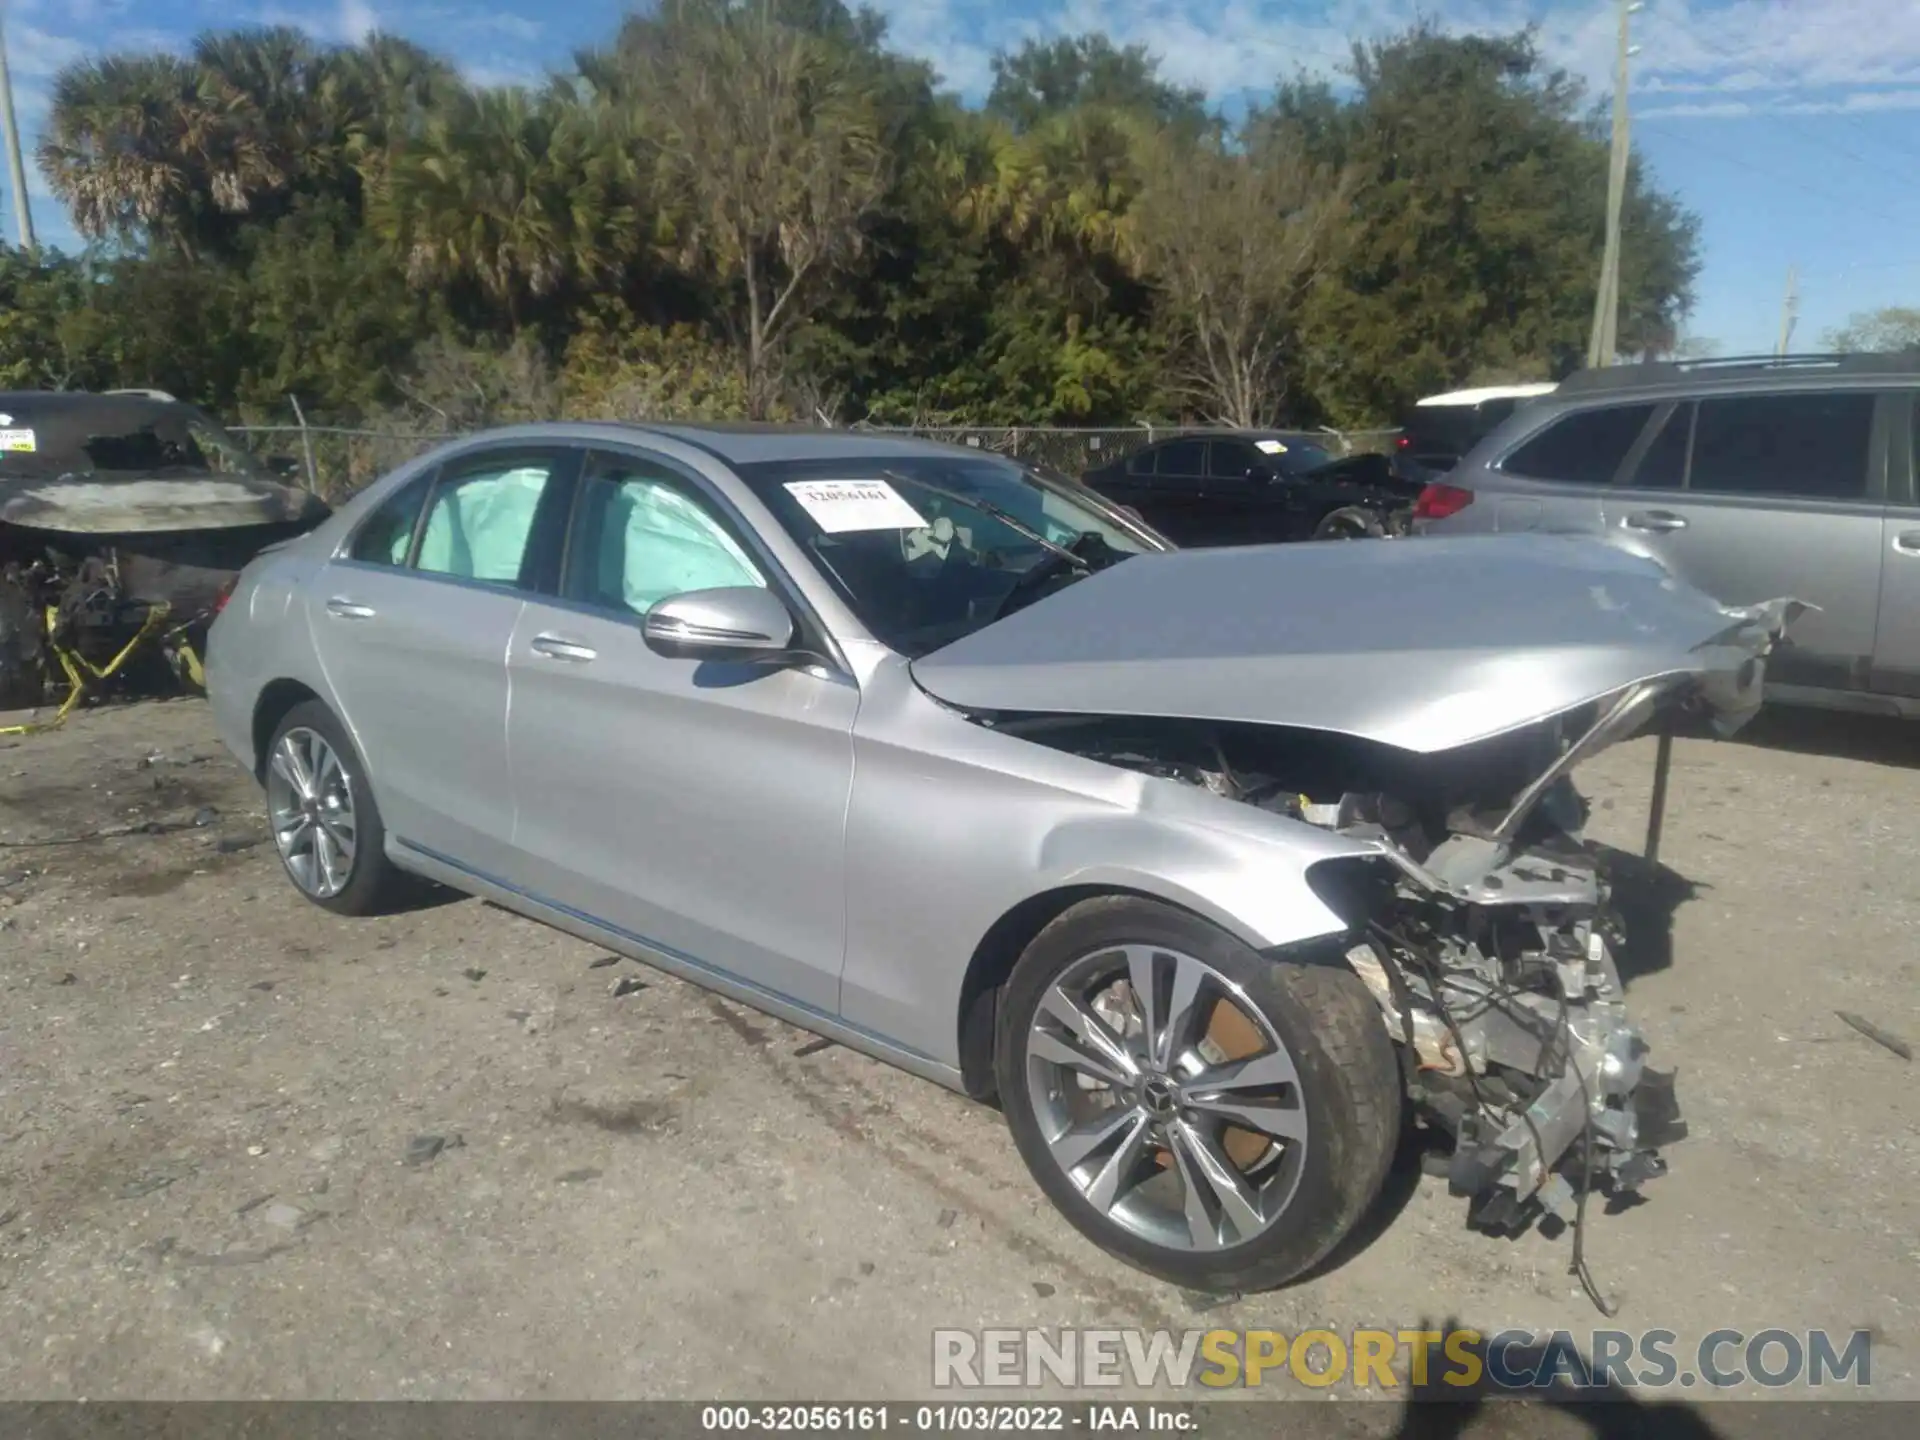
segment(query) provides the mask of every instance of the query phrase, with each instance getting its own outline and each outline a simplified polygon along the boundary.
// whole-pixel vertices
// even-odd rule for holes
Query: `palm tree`
[[[1017,133],[1001,121],[980,117],[943,161],[953,179],[955,213],[963,222],[998,231],[1014,242],[1110,256],[1133,269],[1139,256],[1128,211],[1141,183],[1137,158],[1153,133],[1149,122],[1129,112],[1086,106],[1047,116],[1030,129]]]
[[[422,285],[468,280],[504,309],[513,332],[521,331],[528,301],[551,295],[567,276],[598,264],[593,238],[603,230],[599,187],[590,182],[591,131],[577,105],[562,90],[539,93],[516,86],[464,91],[452,105],[428,117],[417,139],[392,153],[369,206],[371,224],[404,260],[411,282]]]
[[[169,55],[78,61],[57,76],[49,119],[37,155],[54,191],[70,209],[77,229],[89,239],[134,239],[145,231],[191,256],[206,248],[216,212],[240,210],[257,187],[279,184],[280,174],[252,126],[247,125],[239,98],[222,90],[199,65]]]

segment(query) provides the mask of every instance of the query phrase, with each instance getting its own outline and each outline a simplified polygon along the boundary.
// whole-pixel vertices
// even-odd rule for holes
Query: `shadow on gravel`
[[[1675,912],[1705,888],[1660,862],[1649,863],[1644,857],[1602,844],[1594,846],[1613,891],[1613,900],[1624,933],[1620,953],[1615,956],[1623,984],[1629,985],[1639,977],[1667,969],[1673,964],[1673,929]]]
[[[1737,743],[1794,753],[1820,755],[1909,768],[1920,768],[1920,721],[1776,705],[1765,708],[1733,738]]]
[[[1692,1440],[1720,1440],[1729,1433],[1712,1424],[1699,1408],[1679,1402],[1647,1403],[1608,1377],[1605,1384],[1595,1384],[1587,1360],[1571,1347],[1546,1344],[1505,1345],[1493,1353],[1484,1341],[1465,1348],[1478,1363],[1476,1384],[1448,1383],[1465,1377],[1452,1365],[1437,1365],[1426,1385],[1413,1385],[1395,1440],[1454,1440],[1459,1437],[1590,1435],[1605,1440],[1645,1436]],[[1450,1319],[1442,1324],[1422,1323],[1421,1329],[1449,1333],[1461,1327],[1461,1321]]]

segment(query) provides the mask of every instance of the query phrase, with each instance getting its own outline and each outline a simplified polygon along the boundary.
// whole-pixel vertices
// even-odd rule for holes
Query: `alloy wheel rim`
[[[327,740],[311,729],[296,727],[283,735],[270,756],[267,789],[268,810],[277,849],[290,877],[305,894],[322,900],[339,894],[351,880],[357,848],[357,825],[350,778],[341,758]]]
[[[1196,957],[1162,946],[1126,943],[1092,952],[1067,968],[1045,992],[1028,1031],[1026,1079],[1030,1104],[1051,1158],[1096,1212],[1140,1238],[1175,1251],[1212,1252],[1243,1245],[1268,1232],[1285,1214],[1299,1183],[1310,1139],[1298,1067],[1271,1024],[1234,981]]]

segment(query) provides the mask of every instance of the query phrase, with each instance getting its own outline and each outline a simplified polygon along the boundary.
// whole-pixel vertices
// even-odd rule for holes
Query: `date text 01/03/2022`
[[[894,1431],[941,1434],[959,1432],[996,1434],[1003,1433],[1142,1431],[1177,1433],[1194,1429],[1196,1419],[1185,1406],[1117,1403],[1065,1405],[1051,1404],[875,1404],[709,1405],[700,1410],[700,1429],[704,1432],[783,1432],[873,1434]]]

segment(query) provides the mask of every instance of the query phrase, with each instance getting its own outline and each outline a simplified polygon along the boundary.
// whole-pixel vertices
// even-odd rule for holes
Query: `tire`
[[[295,706],[280,722],[269,745],[263,771],[267,789],[269,821],[276,848],[289,879],[305,898],[337,915],[362,916],[385,913],[403,904],[412,880],[386,857],[384,827],[364,768],[344,726],[321,700],[309,700]],[[326,803],[333,797],[344,796],[352,836],[351,857],[323,884],[310,883],[298,861],[298,841],[288,842],[289,825],[282,800],[296,790],[282,755],[290,739],[310,758],[314,753],[308,737],[316,737],[333,756],[338,768],[337,782],[326,778],[335,773],[320,763],[320,798],[314,807],[301,807],[298,816],[317,847],[335,836],[341,808]],[[333,825],[316,821],[316,816],[332,815]],[[339,854],[338,839],[332,838],[333,854]],[[306,875],[318,874],[312,867],[306,867]]]
[[[1386,529],[1377,513],[1361,506],[1347,506],[1333,511],[1322,517],[1316,526],[1312,536],[1313,540],[1345,540],[1365,538],[1380,538],[1386,534]]]
[[[1324,963],[1266,957],[1189,912],[1141,897],[1115,896],[1080,902],[1053,921],[1027,947],[1004,986],[994,1053],[998,1089],[1016,1145],[1036,1181],[1071,1223],[1102,1249],[1163,1280],[1197,1291],[1243,1293],[1277,1287],[1313,1268],[1347,1236],[1376,1200],[1401,1136],[1404,1100],[1398,1059],[1372,996],[1335,952]],[[1184,1089],[1154,1077],[1151,1056],[1128,1099],[1060,1064],[1059,997],[1118,964],[1130,976],[1144,954],[1161,1014],[1175,1010],[1185,963],[1198,964],[1203,982],[1186,1033],[1171,1035],[1162,1075],[1180,1075],[1179,1054],[1211,1066]],[[1291,1056],[1294,1082],[1269,1089],[1258,1113],[1305,1131],[1303,1140],[1279,1140],[1225,1123],[1211,1105],[1255,1092],[1205,1085],[1250,1056],[1264,1073]],[[1264,1214],[1236,1224],[1218,1186],[1188,1184],[1204,1152],[1192,1136],[1211,1132],[1211,1161],[1228,1160]],[[1069,1170],[1053,1146],[1076,1152],[1086,1135],[1119,1125],[1122,1138]],[[1132,1164],[1115,1163],[1140,1124],[1147,1136]],[[1264,1048],[1234,1050],[1217,1043],[1236,1029]],[[1144,1036],[1123,1039],[1137,1059],[1148,1053]],[[1077,1047],[1082,1055],[1101,1051],[1098,1042]],[[1256,1066],[1245,1064],[1241,1082],[1255,1077]]]
[[[46,699],[46,653],[44,623],[25,585],[12,573],[0,572],[0,711],[36,708]]]

